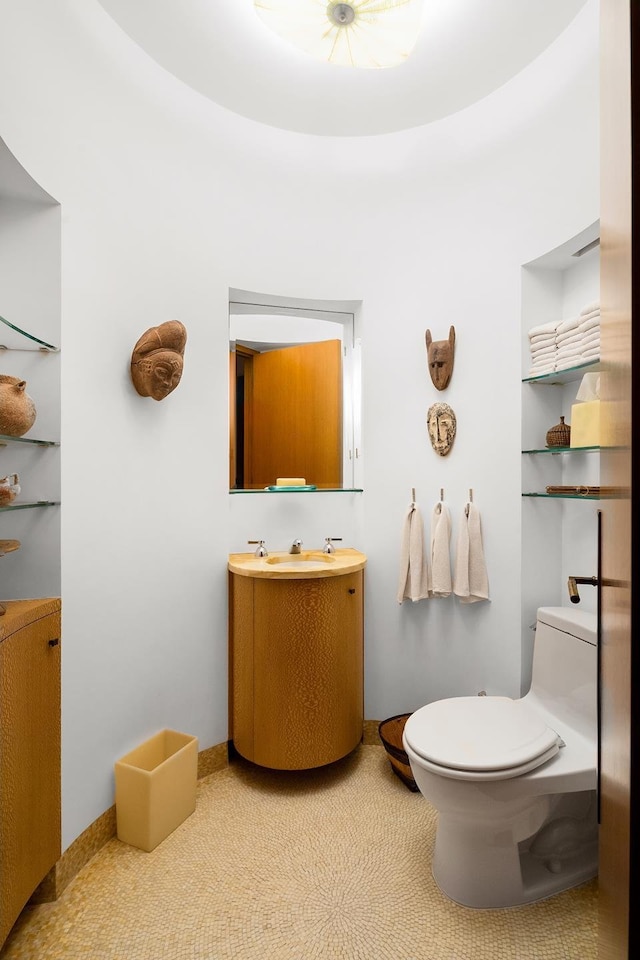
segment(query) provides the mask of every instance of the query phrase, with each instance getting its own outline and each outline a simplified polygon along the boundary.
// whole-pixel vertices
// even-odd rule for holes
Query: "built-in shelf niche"
[[[597,221],[569,241],[522,266],[522,386],[522,488],[522,617],[523,693],[529,686],[533,637],[532,626],[539,606],[570,606],[567,582],[569,575],[590,576],[597,572],[597,520],[599,495],[580,493],[546,493],[547,486],[573,486],[585,489],[600,487],[598,448],[546,448],[546,432],[563,417],[570,425],[571,409],[584,374],[600,371],[600,361],[591,361],[569,369],[540,376],[530,376],[531,360],[528,332],[532,327],[575,317],[586,304],[599,299],[599,225]],[[581,593],[583,609],[596,612],[596,590]]]

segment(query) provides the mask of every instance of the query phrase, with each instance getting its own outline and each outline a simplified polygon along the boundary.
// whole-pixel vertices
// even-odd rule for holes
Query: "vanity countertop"
[[[238,553],[229,555],[228,570],[235,574],[248,577],[274,579],[305,579],[331,577],[355,572],[365,567],[367,559],[363,553],[352,548],[340,548],[330,555],[318,550],[304,550],[299,554],[291,554],[287,552],[274,552],[265,557],[256,557],[254,553]]]
[[[4,640],[29,624],[61,610],[61,598],[48,598],[17,600],[3,600],[6,611],[0,618],[0,643]]]

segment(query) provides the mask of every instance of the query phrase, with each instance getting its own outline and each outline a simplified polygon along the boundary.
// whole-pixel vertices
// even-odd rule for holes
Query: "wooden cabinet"
[[[0,619],[0,947],[4,941],[23,907],[35,889],[59,858],[61,853],[60,742],[60,599],[7,601],[5,614]]]
[[[230,728],[234,747],[244,758],[273,769],[304,769],[325,765],[350,753],[361,740],[363,724],[363,569],[337,576],[300,579],[263,579],[230,574]]]

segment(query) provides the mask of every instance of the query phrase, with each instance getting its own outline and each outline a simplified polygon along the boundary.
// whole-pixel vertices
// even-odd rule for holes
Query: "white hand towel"
[[[556,333],[540,335],[536,335],[529,338],[531,347],[538,346],[554,345],[556,338]]]
[[[597,315],[586,317],[582,320],[579,326],[579,331],[585,332],[591,329],[599,329],[600,325],[600,314],[598,313]]]
[[[580,351],[595,343],[600,343],[600,330],[593,330],[564,342],[558,345],[557,354],[558,358],[569,352]]]
[[[567,369],[580,366],[595,359],[599,359],[600,354],[599,347],[591,354],[581,354],[578,356],[573,356],[558,362],[555,371],[560,372]]]
[[[556,328],[556,334],[560,335],[570,330],[578,328],[581,318],[576,316],[562,321]]]
[[[449,509],[443,502],[439,502],[433,509],[431,524],[431,595],[436,598],[449,597],[452,591],[452,584],[450,554],[451,522]]]
[[[553,322],[542,324],[534,327],[529,330],[528,333],[529,338],[544,334],[554,334],[556,331],[557,323]]]
[[[575,342],[581,341],[585,335],[585,332],[581,331],[579,327],[573,330],[558,336],[556,343],[557,349],[560,349]]]
[[[556,354],[554,351],[554,354],[532,359],[531,366],[533,370],[540,370],[543,368],[553,368],[556,358]]]
[[[557,348],[555,344],[544,347],[531,347],[530,351],[531,357],[535,359],[547,356],[554,353]]]
[[[411,503],[408,509],[403,526],[400,565],[400,571],[397,596],[398,603],[402,603],[404,599],[409,599],[414,602],[429,598],[430,589],[428,565],[424,555],[424,532],[422,516],[415,503]]]
[[[562,362],[571,357],[580,357],[595,350],[599,352],[600,346],[600,340],[598,339],[591,341],[587,344],[577,344],[558,352],[556,363]]]
[[[455,566],[453,591],[462,603],[470,603],[489,599],[489,588],[482,541],[480,515],[477,509],[473,503],[468,503],[462,514],[459,528]]]
[[[583,336],[581,342],[583,350],[595,344],[600,344],[600,330],[594,330],[588,332]]]
[[[583,361],[583,353],[579,351],[577,352],[564,355],[556,360],[556,370],[565,369],[571,366],[579,366]]]
[[[583,352],[582,356],[582,360],[585,361],[596,359],[600,357],[600,345],[597,345]]]
[[[574,344],[557,352],[557,361],[561,361],[569,357],[574,356],[580,356],[584,350],[580,344]]]
[[[527,378],[531,378],[540,377],[555,372],[556,368],[556,363],[554,362],[549,364],[532,366],[527,375]]]
[[[594,301],[587,304],[582,308],[580,312],[581,316],[600,310],[600,300]]]

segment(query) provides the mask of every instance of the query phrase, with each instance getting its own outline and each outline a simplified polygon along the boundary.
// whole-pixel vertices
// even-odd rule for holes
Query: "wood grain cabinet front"
[[[302,579],[262,579],[230,574],[230,727],[234,748],[245,758],[267,768],[289,770],[318,767],[346,756],[361,742],[363,726],[363,570],[337,576]]]
[[[60,746],[60,600],[55,598],[43,600],[7,601],[5,615],[0,618],[0,948],[30,896],[59,858],[61,853]]]

